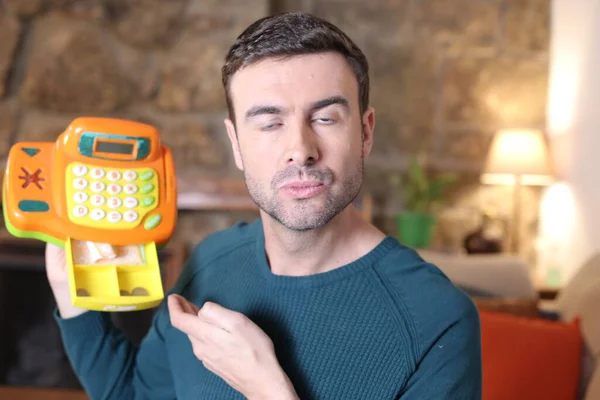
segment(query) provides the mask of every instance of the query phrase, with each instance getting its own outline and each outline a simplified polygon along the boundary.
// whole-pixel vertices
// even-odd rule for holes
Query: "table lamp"
[[[518,253],[519,247],[519,233],[521,209],[521,185],[545,186],[552,184],[552,170],[549,158],[547,146],[541,131],[530,129],[508,129],[497,132],[492,142],[481,179],[482,184],[513,185],[512,221],[509,238],[510,242],[509,248],[511,252]]]

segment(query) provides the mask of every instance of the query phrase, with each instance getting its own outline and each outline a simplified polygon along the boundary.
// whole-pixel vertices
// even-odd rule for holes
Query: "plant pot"
[[[397,229],[400,242],[408,247],[417,248],[427,248],[430,246],[432,239],[436,222],[435,214],[411,212],[400,213],[396,218]]]

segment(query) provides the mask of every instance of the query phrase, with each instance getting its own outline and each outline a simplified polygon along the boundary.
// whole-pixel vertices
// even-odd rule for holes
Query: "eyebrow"
[[[333,96],[316,102],[311,105],[309,109],[312,113],[320,109],[333,105],[338,104],[342,106],[346,109],[349,109],[349,102],[344,97],[338,96]]]
[[[278,107],[272,106],[254,106],[247,111],[245,115],[245,119],[247,120],[253,117],[264,114],[281,114],[282,110]]]
[[[323,108],[333,105],[338,104],[342,106],[347,109],[349,108],[349,104],[348,100],[340,96],[333,96],[315,102],[310,105],[309,110],[311,113]],[[245,113],[245,119],[247,120],[256,116],[266,114],[281,114],[283,113],[282,109],[276,106],[263,105],[259,105],[251,108]]]

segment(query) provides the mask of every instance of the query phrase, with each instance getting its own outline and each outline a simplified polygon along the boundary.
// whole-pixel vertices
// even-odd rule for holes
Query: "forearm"
[[[134,399],[134,389],[131,383],[136,351],[121,333],[113,327],[108,314],[92,311],[74,306],[71,300],[70,291],[64,287],[52,288],[57,308],[55,316],[61,331],[64,347],[74,371],[90,397],[95,399],[124,398]]]
[[[114,398],[128,398],[133,399],[133,388],[131,383],[136,351],[121,333],[115,329],[110,320],[109,315],[77,307],[72,304],[70,292],[68,287],[57,286],[52,288],[57,308],[55,316],[60,328],[64,347],[75,373],[91,398],[105,399]]]
[[[75,373],[91,398],[100,399],[135,398],[135,388],[132,382],[133,373],[137,351],[119,331],[113,327],[108,314],[92,311],[88,311],[77,316],[65,319],[58,315],[58,309],[55,315],[61,331],[64,347]]]
[[[163,399],[176,397],[169,364],[167,358],[163,334],[165,329],[167,317],[162,306],[157,311],[149,331],[139,347],[132,345],[121,331],[113,325],[109,314],[95,311],[88,311],[71,318],[62,318],[57,309],[55,317],[59,326],[64,346],[74,371],[91,398],[96,399]]]

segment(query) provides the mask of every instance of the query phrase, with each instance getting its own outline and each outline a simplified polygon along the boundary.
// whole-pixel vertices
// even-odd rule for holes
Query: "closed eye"
[[[335,123],[335,120],[331,118],[318,118],[313,121],[315,121],[320,124],[329,125]]]
[[[282,124],[280,123],[273,123],[269,124],[261,126],[260,130],[263,131],[270,131],[275,130],[282,126]]]

